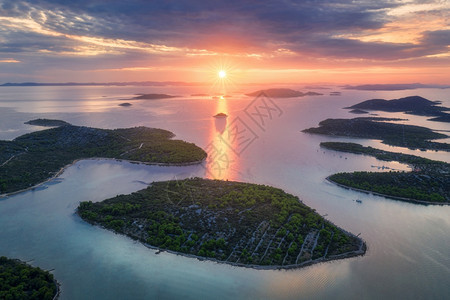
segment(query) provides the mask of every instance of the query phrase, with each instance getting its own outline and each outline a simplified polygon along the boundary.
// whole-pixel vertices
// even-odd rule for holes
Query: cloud
[[[0,52],[6,57],[16,57],[24,62],[39,61],[45,64],[45,58],[63,63],[61,57],[65,57],[67,66],[79,65],[81,58],[95,57],[99,65],[107,63],[109,68],[115,69],[139,67],[144,63],[158,64],[162,60],[174,62],[190,59],[191,64],[202,57],[219,56],[235,57],[256,66],[270,65],[276,62],[286,65],[345,64],[351,61],[353,65],[364,63],[369,65],[410,62],[415,59],[425,66],[427,61],[448,61],[450,33],[450,8],[441,1],[419,1],[323,0],[270,0],[189,1],[167,0],[108,0],[40,0],[14,1],[0,0]],[[426,20],[428,27],[413,26],[419,20]],[[403,34],[406,38],[396,39]]]
[[[20,63],[20,61],[12,58],[0,58],[0,63]]]
[[[378,12],[379,9],[393,6],[382,1],[375,5],[370,1],[361,1],[357,6],[350,2],[334,1],[225,1],[135,1],[94,1],[20,1],[16,3],[2,6],[0,14],[32,20],[47,30],[65,34],[100,37],[114,39],[132,40],[140,42],[178,47],[218,48],[223,47],[225,51],[243,46],[266,51],[297,39],[308,38],[318,33],[379,28],[383,25],[383,15]],[[227,49],[226,44],[231,45]]]

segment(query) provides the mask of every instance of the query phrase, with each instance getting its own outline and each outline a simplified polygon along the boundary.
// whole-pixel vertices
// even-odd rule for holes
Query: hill
[[[422,97],[418,96],[410,96],[402,98],[389,100],[379,99],[375,99],[367,100],[352,106],[345,108],[348,109],[352,109],[373,110],[391,112],[403,112],[411,114],[429,116],[440,117],[430,120],[448,122],[449,114],[444,112],[450,110],[450,108],[440,106],[436,106],[441,103],[438,101],[431,101]]]
[[[178,181],[154,182],[147,188],[129,195],[121,195],[97,203],[81,202],[77,213],[86,221],[129,236],[155,248],[168,250],[180,254],[202,258],[207,258],[234,265],[273,268],[289,268],[298,267],[316,262],[365,254],[365,245],[361,239],[342,230],[326,220],[313,210],[300,202],[298,198],[279,189],[267,186],[236,182],[194,178]]]
[[[298,91],[290,89],[280,88],[274,88],[272,89],[260,90],[250,93],[244,95],[251,96],[255,96],[253,97],[260,96],[261,94],[274,98],[287,98],[300,97],[307,96],[324,95],[319,93],[313,92],[307,92],[305,93]]]

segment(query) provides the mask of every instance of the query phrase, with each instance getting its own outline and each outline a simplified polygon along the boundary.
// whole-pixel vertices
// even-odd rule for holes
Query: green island
[[[56,298],[59,290],[58,285],[52,274],[47,271],[42,270],[38,267],[33,267],[21,261],[1,256],[0,259],[0,299],[9,300],[21,299],[22,300],[35,299],[50,300]]]
[[[338,151],[372,156],[380,160],[389,161],[396,161],[408,164],[412,167],[413,171],[409,172],[364,172],[338,173],[328,177],[329,180],[342,186],[364,191],[368,191],[380,194],[400,200],[434,204],[450,204],[450,191],[448,188],[450,185],[450,164],[444,162],[432,160],[412,155],[405,154],[386,151],[370,147],[365,147],[359,144],[354,143],[334,142],[324,142],[319,145],[327,149]]]
[[[140,241],[149,247],[188,256],[241,266],[267,269],[286,268],[295,268],[318,262],[361,255],[366,252],[366,245],[361,239],[335,226],[303,203],[298,198],[279,189],[263,185],[195,178],[175,181],[154,182],[145,189],[128,195],[121,195],[96,203],[89,201],[80,203],[77,211],[81,218],[92,224],[101,226]]]
[[[249,96],[257,97],[261,95],[274,98],[292,98],[297,97],[312,96],[316,96],[323,95],[323,94],[315,92],[308,91],[306,93],[290,89],[284,88],[272,88],[270,89],[260,90],[250,93],[244,95]]]
[[[129,100],[152,100],[167,99],[174,98],[178,97],[178,96],[163,94],[136,94],[138,95],[130,99],[126,99]]]
[[[72,125],[70,123],[60,120],[52,119],[48,119],[38,118],[40,119],[36,119],[25,122],[25,124],[37,126],[50,127],[56,127],[68,125]]]
[[[327,119],[319,123],[319,127],[311,128],[303,130],[303,132],[315,134],[319,134],[335,136],[341,136],[362,138],[382,140],[385,144],[413,149],[426,149],[433,150],[450,151],[450,144],[430,141],[436,139],[447,138],[448,136],[444,134],[435,132],[428,128],[424,127],[384,122],[382,121],[399,120],[393,119],[370,117],[361,117],[350,119]]]
[[[67,125],[35,132],[23,135],[11,141],[0,141],[0,194],[5,194],[20,191],[34,186],[58,174],[61,169],[77,160],[100,157],[134,161],[155,164],[188,164],[199,163],[206,158],[206,152],[194,144],[179,140],[173,140],[174,134],[166,130],[143,127],[139,127],[123,129],[100,129],[67,124]],[[41,120],[40,127],[47,122]],[[50,119],[48,123],[54,124],[54,120]]]
[[[389,100],[379,99],[375,99],[367,100],[349,107],[344,108],[356,110],[360,109],[369,110],[373,110],[391,112],[404,112],[408,114],[427,116],[431,116],[435,117],[428,120],[433,121],[450,122],[450,114],[446,113],[446,111],[450,111],[450,108],[437,105],[442,103],[439,101],[431,101],[419,96],[410,96],[402,98]]]

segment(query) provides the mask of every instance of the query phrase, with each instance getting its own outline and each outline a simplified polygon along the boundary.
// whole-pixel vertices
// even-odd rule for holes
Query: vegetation
[[[382,150],[371,147],[365,147],[361,145],[356,143],[338,142],[324,142],[320,143],[321,147],[337,151],[359,154],[369,155],[374,157],[380,160],[387,161],[397,161],[403,163],[409,164],[414,166],[423,165],[442,165],[446,164],[446,163],[425,158],[413,155],[406,154],[387,151]]]
[[[135,99],[138,100],[144,99],[146,100],[150,100],[165,99],[179,97],[177,96],[170,95],[164,94],[137,94],[139,95],[130,99],[131,100]]]
[[[449,194],[442,182],[439,178],[432,178],[426,175],[417,175],[412,173],[398,172],[379,173],[371,172],[355,172],[351,173],[342,173],[334,174],[328,178],[332,181],[350,187],[375,192],[389,196],[405,198],[433,203],[444,203],[450,201]]]
[[[66,121],[51,119],[46,119],[38,118],[40,119],[36,119],[25,122],[25,124],[33,125],[38,126],[53,127],[57,127],[61,126],[70,125],[70,123],[64,122]]]
[[[416,115],[433,116],[437,117],[430,120],[436,121],[449,122],[450,115],[444,112],[450,110],[450,108],[443,107],[436,105],[441,103],[436,101],[431,101],[422,97],[418,96],[409,96],[404,98],[389,100],[379,99],[375,99],[367,100],[347,108],[350,109],[362,109],[383,111],[392,112],[404,112]]]
[[[327,221],[310,208],[300,202],[298,198],[273,187],[235,182],[194,178],[178,181],[154,182],[146,189],[127,195],[120,195],[99,203],[82,202],[78,208],[79,215],[88,222],[122,233],[155,247],[195,256],[213,258],[219,261],[246,265],[295,266],[342,256],[362,255],[365,251],[365,246],[360,239],[345,232]]]
[[[57,293],[57,286],[52,274],[39,268],[32,267],[18,260],[13,260],[2,256],[0,259],[0,299],[9,300],[18,299],[22,300],[31,299],[53,299]]]
[[[409,164],[413,167],[413,172],[390,172],[384,173],[364,172],[342,173],[335,174],[329,177],[330,180],[337,183],[345,186],[379,193],[390,196],[422,201],[430,203],[450,203],[450,191],[448,188],[450,185],[450,164],[443,162],[431,160],[417,156],[385,151],[370,147],[364,147],[361,145],[353,143],[329,142],[321,143],[322,147],[338,151],[369,155],[373,156],[378,159],[388,161],[397,161]]]
[[[319,93],[314,92],[310,92],[310,91],[305,93],[298,91],[290,89],[284,88],[273,88],[271,89],[261,90],[246,94],[246,96],[252,96],[256,97],[262,95],[264,95],[268,97],[277,98],[291,98],[296,97],[311,96],[324,95]]]
[[[449,137],[444,134],[435,132],[427,128],[418,126],[382,122],[390,119],[368,117],[367,118],[361,117],[362,118],[344,119],[327,119],[319,123],[319,127],[306,129],[303,132],[318,134],[364,138],[381,140],[386,144],[414,149],[430,149],[435,150],[450,151],[450,144],[434,142],[429,140]]]
[[[12,192],[33,186],[55,175],[61,168],[77,159],[97,157],[122,159],[152,163],[168,163],[172,164],[193,163],[201,161],[206,157],[206,153],[196,145],[179,140],[173,140],[173,133],[165,130],[142,127],[110,130],[68,125],[36,132],[21,136],[12,141],[0,141],[0,194]]]

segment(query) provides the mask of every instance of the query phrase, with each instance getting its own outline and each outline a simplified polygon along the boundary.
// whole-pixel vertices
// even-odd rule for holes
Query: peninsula
[[[61,169],[77,160],[96,157],[120,159],[155,164],[190,164],[199,163],[206,158],[206,152],[192,143],[172,139],[174,134],[166,130],[143,127],[110,130],[71,125],[66,125],[22,135],[12,141],[0,141],[0,194],[12,193],[31,187],[57,175]],[[40,120],[38,124],[55,124],[54,120],[47,122]],[[34,119],[31,123],[36,123]]]
[[[272,88],[274,89],[269,89],[256,91],[251,93],[245,94],[247,96],[252,96],[256,97],[261,95],[261,94],[274,98],[291,98],[296,97],[313,96],[322,95],[324,94],[313,92],[307,92],[305,93],[298,91],[290,89],[282,88]]]
[[[410,96],[402,98],[390,100],[376,99],[367,100],[349,107],[346,107],[346,109],[370,110],[392,112],[404,112],[408,114],[428,116],[433,116],[432,121],[450,122],[450,114],[445,113],[445,111],[450,111],[450,108],[437,105],[442,103],[438,101],[431,101],[419,96]]]
[[[121,195],[96,203],[90,201],[80,203],[78,213],[84,220],[92,224],[101,226],[140,241],[149,247],[188,256],[241,266],[272,269],[277,268],[295,268],[319,262],[365,254],[366,244],[359,238],[337,227],[322,217],[312,209],[302,203],[298,198],[279,189],[263,185],[226,181],[192,178],[179,181],[154,182],[147,188],[128,195]]]
[[[444,162],[436,161],[412,155],[392,152],[364,146],[355,143],[333,142],[322,142],[320,146],[327,149],[338,151],[372,156],[380,160],[389,161],[396,161],[410,165],[413,171],[409,172],[362,172],[340,173],[329,176],[328,180],[343,186],[355,189],[373,192],[400,200],[434,204],[450,204],[450,191],[448,188],[450,185],[450,164]]]
[[[24,300],[33,299],[38,299],[49,300],[56,299],[58,294],[58,285],[52,274],[37,267],[33,267],[19,260],[9,259],[1,255],[0,260],[0,299],[20,299]]]
[[[428,128],[424,127],[384,122],[382,121],[390,121],[399,119],[393,119],[370,117],[360,117],[351,119],[327,119],[319,123],[319,127],[306,129],[302,132],[317,134],[321,134],[335,136],[341,136],[362,138],[382,140],[383,143],[390,145],[415,149],[425,149],[446,151],[450,151],[450,144],[430,141],[436,139],[447,138],[448,136],[444,134],[435,132]]]

